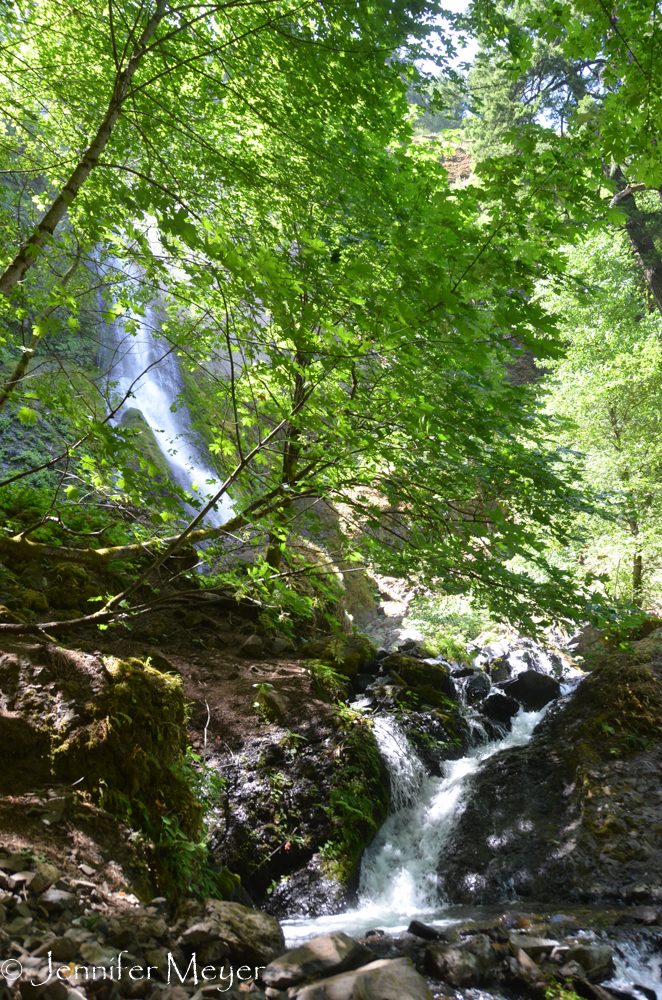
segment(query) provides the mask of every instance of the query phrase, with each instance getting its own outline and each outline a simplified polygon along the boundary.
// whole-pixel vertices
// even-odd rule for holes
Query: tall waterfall
[[[131,407],[139,409],[155,436],[169,467],[172,480],[189,493],[197,493],[202,500],[212,495],[219,486],[219,476],[211,468],[196,440],[187,407],[177,404],[183,385],[177,355],[160,336],[161,319],[158,302],[147,305],[144,316],[134,316],[138,328],[135,335],[127,333],[119,319],[108,324],[111,355],[109,379],[116,383],[119,395],[132,391],[121,412]],[[215,525],[225,523],[233,513],[229,497],[225,496],[219,501],[217,510],[209,513],[207,520]]]

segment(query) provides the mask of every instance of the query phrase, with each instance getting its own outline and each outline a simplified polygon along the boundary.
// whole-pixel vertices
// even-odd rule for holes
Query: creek
[[[294,917],[283,922],[288,944],[302,941],[316,935],[341,930],[353,936],[362,936],[368,929],[378,927],[396,933],[404,932],[411,920],[434,921],[436,926],[447,922],[447,906],[439,897],[436,870],[446,842],[462,809],[470,778],[483,761],[499,751],[527,743],[535,727],[545,713],[545,709],[538,712],[519,712],[513,721],[512,732],[501,738],[473,747],[464,758],[446,762],[445,773],[442,777],[429,776],[401,727],[391,716],[383,715],[375,719],[374,730],[381,753],[388,766],[391,788],[391,814],[363,855],[359,885],[359,906],[342,913],[309,919]]]
[[[399,720],[390,713],[378,712],[373,718],[373,729],[381,755],[389,773],[391,806],[388,818],[362,856],[356,905],[339,913],[314,917],[291,916],[282,921],[289,948],[315,936],[342,931],[358,939],[377,929],[396,941],[415,919],[444,931],[463,924],[494,919],[504,911],[522,909],[522,904],[454,905],[440,890],[438,872],[471,793],[472,780],[483,764],[497,753],[507,754],[526,745],[554,702],[537,711],[526,711],[521,706],[508,731],[494,739],[479,713],[467,703],[466,677],[456,682],[471,729],[473,745],[461,759],[444,761],[442,776],[432,776],[416,752]],[[635,933],[610,940],[614,955],[615,975],[603,986],[632,997],[662,1000],[662,973],[655,935],[647,937]],[[511,679],[532,669],[559,679],[561,698],[572,694],[584,676],[566,656],[550,655],[528,639],[514,644],[504,641],[475,651],[475,666],[483,666],[505,661]],[[604,931],[588,931],[588,941],[604,940]],[[370,713],[370,698],[358,701],[354,706]],[[481,989],[482,997],[501,996]]]

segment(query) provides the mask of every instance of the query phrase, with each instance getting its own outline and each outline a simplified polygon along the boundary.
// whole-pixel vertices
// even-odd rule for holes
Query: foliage
[[[528,629],[606,615],[590,580],[578,579],[548,555],[568,542],[571,525],[596,509],[574,484],[571,464],[560,459],[529,389],[509,383],[503,368],[526,346],[542,357],[558,355],[559,328],[534,294],[537,285],[564,272],[562,246],[605,208],[601,156],[590,129],[560,135],[528,115],[513,146],[477,165],[470,184],[452,185],[441,160],[455,148],[445,135],[415,142],[406,93],[426,91],[411,62],[433,43],[432,6],[359,5],[340,17],[312,3],[295,20],[279,5],[266,17],[260,5],[199,5],[187,16],[157,0],[142,8],[127,1],[69,16],[64,34],[51,28],[51,0],[7,23],[7,43],[0,56],[6,114],[0,253],[9,264],[0,281],[12,357],[31,334],[42,352],[66,329],[75,331],[100,294],[102,319],[81,333],[102,338],[104,323],[129,336],[155,322],[191,377],[185,392],[204,395],[206,438],[224,482],[215,495],[231,492],[236,513],[227,528],[266,554],[249,571],[266,590],[280,588],[282,557],[293,532],[308,534],[323,502],[342,512],[334,528],[342,555],[451,594],[471,593],[494,614]],[[156,537],[189,506],[208,513],[198,495],[159,479],[157,466],[137,447],[140,431],[113,419],[123,405],[110,369],[93,374],[85,391],[70,391],[79,377],[71,364],[46,360],[14,390],[17,417],[61,415],[65,448],[53,467],[62,481],[74,471],[82,486],[111,503],[134,504]],[[476,0],[482,36],[504,55],[503,73],[532,74],[533,35],[553,47],[539,6],[515,4],[516,13]],[[563,59],[544,49],[554,81],[577,56],[575,15],[561,3]],[[459,98],[456,84],[437,83],[436,105]],[[278,599],[305,611],[287,584]],[[25,64],[41,82],[38,94],[25,83]],[[578,59],[591,62],[597,26]],[[176,535],[153,568],[183,541]],[[71,154],[53,162],[53,147]]]
[[[511,80],[535,79],[534,69],[541,52],[548,52],[560,65],[569,59],[572,74],[561,74],[560,83],[576,99],[568,104],[580,112],[571,117],[570,130],[574,136],[588,135],[608,162],[627,163],[633,180],[657,187],[662,179],[662,167],[657,146],[662,118],[662,64],[656,53],[660,42],[659,11],[654,0],[630,0],[618,7],[618,28],[614,30],[613,16],[600,0],[560,0],[552,5],[524,0],[473,0],[469,9],[469,21],[482,36],[491,40],[490,51]],[[577,108],[576,97],[588,83],[588,68],[593,74],[593,100],[588,107]],[[551,78],[543,72],[540,79],[546,83]]]
[[[313,690],[323,701],[345,701],[349,695],[351,690],[347,677],[337,671],[332,665],[317,659],[305,660],[305,669],[311,678]]]
[[[573,550],[584,571],[603,572],[608,578],[605,587],[614,599],[654,602],[659,589],[662,554],[662,429],[659,400],[662,389],[662,318],[648,306],[639,269],[624,235],[609,231],[592,233],[568,251],[569,271],[565,283],[544,290],[546,301],[558,312],[568,347],[564,358],[548,363],[551,370],[547,403],[550,412],[567,421],[559,423],[558,437],[566,447],[582,454],[582,474],[588,487],[609,497],[614,519],[598,523],[590,517],[584,523],[586,541]]]
[[[461,661],[466,658],[466,646],[480,635],[497,634],[503,630],[486,609],[472,601],[469,596],[424,594],[415,597],[409,606],[404,624],[422,633],[426,640],[426,644],[431,645],[437,655],[442,655]]]

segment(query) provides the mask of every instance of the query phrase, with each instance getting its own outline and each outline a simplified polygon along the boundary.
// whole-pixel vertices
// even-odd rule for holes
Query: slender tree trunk
[[[641,600],[643,573],[643,559],[641,553],[635,553],[633,559],[632,581],[633,587],[633,599],[635,604],[640,604]]]
[[[632,568],[632,577],[633,599],[634,603],[639,605],[641,601],[643,574],[643,557],[642,553],[635,550],[633,557]],[[639,534],[639,525],[637,517],[629,517],[628,520],[631,533],[635,541]]]
[[[632,246],[639,261],[652,296],[662,315],[662,258],[649,231],[647,214],[638,209],[634,194],[630,194],[618,200],[618,207],[623,209],[627,216],[626,229]],[[613,176],[623,190],[627,184],[619,166]],[[662,190],[660,196],[662,200]]]
[[[92,141],[83,154],[78,164],[62,188],[49,209],[30,237],[26,240],[0,277],[0,294],[8,297],[17,284],[23,280],[27,272],[52,237],[56,228],[97,164],[100,156],[109,141],[127,95],[133,78],[147,47],[148,43],[165,14],[167,0],[157,0],[155,11],[134,46],[124,68],[118,71],[112,95],[102,122]]]
[[[13,372],[0,393],[0,412],[3,410],[12,392],[21,382],[43,336],[42,330],[45,324],[58,306],[54,305],[46,309],[35,325],[33,334],[27,347],[23,349],[22,355]],[[60,288],[64,288],[75,271],[79,262],[78,256],[65,274],[60,284]]]
[[[300,448],[298,444],[299,429],[291,422],[286,425],[282,460],[281,483],[286,486],[290,486],[296,473],[300,452]],[[269,538],[269,543],[266,555],[266,561],[275,572],[279,571],[282,562],[283,548],[282,538],[278,532],[271,532]],[[297,406],[304,399],[305,389],[303,376],[298,373],[295,377],[295,385],[293,397],[293,406]],[[288,497],[284,502],[277,519],[284,526],[286,512],[292,507],[292,500]]]

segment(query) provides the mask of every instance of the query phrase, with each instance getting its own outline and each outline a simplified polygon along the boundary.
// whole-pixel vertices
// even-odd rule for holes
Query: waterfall
[[[545,712],[524,712],[521,708],[507,736],[473,748],[462,759],[445,762],[445,774],[441,777],[429,777],[396,720],[388,714],[375,718],[374,732],[381,752],[389,767],[391,787],[391,813],[363,855],[359,885],[359,907],[353,911],[311,919],[291,918],[283,921],[289,947],[314,935],[340,930],[359,936],[372,926],[402,931],[413,918],[443,920],[443,901],[439,897],[436,871],[445,845],[462,808],[468,788],[468,780],[484,760],[501,750],[526,744]]]
[[[162,323],[158,301],[145,306],[145,316],[132,315],[137,327],[135,335],[126,332],[120,319],[108,323],[109,341],[108,347],[112,353],[108,378],[116,384],[118,395],[123,396],[135,382],[119,416],[131,407],[138,409],[153,432],[168,465],[172,480],[189,493],[197,493],[201,499],[207,499],[219,485],[219,476],[211,468],[196,440],[187,407],[176,404],[183,387],[177,355],[159,335]],[[225,496],[218,502],[217,510],[209,513],[207,520],[214,525],[221,525],[232,516],[232,506],[229,497]],[[115,260],[114,265],[131,279],[139,277]]]

